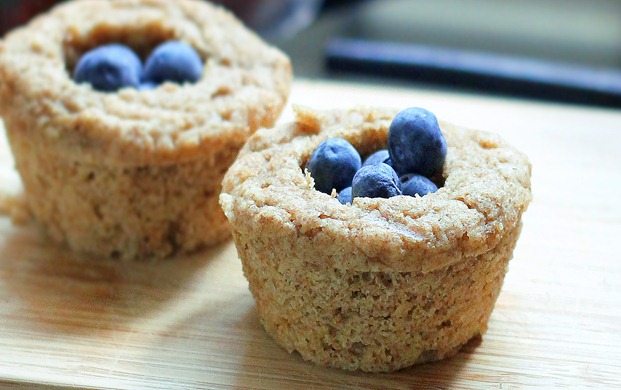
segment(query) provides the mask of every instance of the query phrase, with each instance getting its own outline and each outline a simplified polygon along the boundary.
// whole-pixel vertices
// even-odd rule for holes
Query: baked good
[[[530,165],[526,157],[493,134],[460,128],[445,122],[439,122],[448,146],[439,190],[422,197],[398,196],[388,198],[354,198],[352,204],[341,204],[334,196],[315,190],[312,177],[303,170],[316,147],[327,138],[343,137],[365,156],[385,146],[388,128],[397,111],[369,108],[323,111],[298,108],[296,121],[273,130],[260,130],[250,138],[224,179],[220,202],[230,223],[236,246],[264,328],[284,348],[318,364],[351,370],[388,371],[452,356],[470,339],[483,333],[499,292],[521,228],[521,216],[530,201]]]
[[[186,0],[84,0],[65,3],[10,34],[0,43],[0,114],[4,120],[18,169],[24,183],[28,205],[36,219],[52,238],[78,251],[117,258],[165,257],[179,251],[184,252],[220,242],[230,236],[225,218],[218,204],[221,179],[249,135],[260,127],[273,125],[286,101],[291,81],[291,64],[283,54],[263,42],[226,11],[202,1]],[[168,40],[184,41],[198,52],[204,64],[202,77],[195,83],[165,83],[154,89],[125,88],[113,93],[97,92],[89,84],[73,82],[71,75],[81,54],[107,43],[122,43],[132,48],[144,59],[157,45]]]

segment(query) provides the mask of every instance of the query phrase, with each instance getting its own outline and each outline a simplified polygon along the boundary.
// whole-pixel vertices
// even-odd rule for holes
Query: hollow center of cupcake
[[[169,40],[155,47],[143,63],[137,53],[128,46],[120,43],[105,44],[88,51],[81,56],[73,72],[73,79],[78,83],[88,83],[96,90],[104,92],[114,92],[124,88],[135,88],[141,90],[147,90],[155,88],[166,81],[180,84],[197,82],[201,78],[203,71],[203,63],[197,51],[187,43],[176,40]]]
[[[409,108],[398,113],[393,120],[389,129],[387,148],[379,150],[369,155],[363,162],[359,153],[349,142],[341,138],[331,138],[324,141],[316,148],[307,164],[307,168],[314,180],[316,190],[329,194],[335,189],[338,194],[338,199],[342,204],[351,203],[354,197],[387,198],[399,195],[416,196],[423,196],[437,191],[438,185],[431,180],[441,175],[447,152],[447,144],[434,114],[422,108]]]

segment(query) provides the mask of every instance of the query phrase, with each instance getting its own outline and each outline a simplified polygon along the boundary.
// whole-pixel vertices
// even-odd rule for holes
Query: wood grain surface
[[[403,107],[417,105],[429,108],[443,118],[467,126],[495,131],[529,155],[533,165],[533,203],[524,218],[524,229],[484,340],[472,343],[453,359],[382,375],[352,373],[316,367],[280,349],[262,330],[232,242],[196,255],[154,263],[123,263],[79,257],[46,241],[33,226],[13,227],[7,217],[0,217],[0,387],[41,384],[88,387],[139,388],[384,388],[522,388],[526,387],[621,388],[621,257],[618,246],[621,240],[621,112],[424,90],[411,90],[303,81],[295,83],[291,102],[324,108],[361,104]],[[4,138],[0,136],[0,188],[3,193],[20,190]]]

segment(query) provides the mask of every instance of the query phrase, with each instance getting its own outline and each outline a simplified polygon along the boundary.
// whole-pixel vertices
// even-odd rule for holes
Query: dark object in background
[[[298,77],[335,79],[404,87],[466,90],[595,105],[620,107],[618,78],[621,71],[621,0],[601,0],[594,2],[579,0],[520,0],[506,1],[484,0],[368,0],[356,3],[356,7],[331,7],[313,25],[290,40],[279,42],[279,46],[291,57]],[[339,39],[327,47],[326,43]]]
[[[5,33],[13,28],[25,23],[31,19],[35,15],[48,9],[55,4],[59,2],[58,0],[0,0],[0,35],[4,35]]]
[[[526,0],[512,1],[474,0],[374,0],[358,8],[345,27],[330,36],[326,55],[329,69],[338,70],[341,77],[347,71],[388,78],[393,77],[407,78],[415,82],[472,89],[488,92],[569,102],[621,107],[621,39],[618,33],[621,29],[621,2],[614,0],[601,0],[594,2],[579,0]],[[336,35],[354,39],[333,40]]]
[[[329,42],[326,52],[328,66],[331,70],[358,72],[387,77],[405,78],[414,81],[430,82],[456,87],[469,87],[489,91],[568,102],[586,103],[614,107],[621,107],[621,71],[574,66],[548,61],[438,47],[411,44],[345,39],[334,39]]]
[[[506,1],[486,0],[371,0],[358,8],[353,19],[342,34],[350,38],[369,40],[419,44],[472,51],[540,59],[596,67],[621,67],[621,2],[617,0],[510,0]]]

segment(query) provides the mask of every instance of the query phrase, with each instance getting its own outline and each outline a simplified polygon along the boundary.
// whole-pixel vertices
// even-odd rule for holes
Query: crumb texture
[[[325,366],[376,372],[393,370],[454,355],[472,338],[484,333],[521,229],[521,216],[530,201],[530,165],[526,157],[493,134],[464,129],[442,122],[441,127],[450,148],[442,177],[445,185],[435,193],[422,197],[399,196],[388,199],[356,198],[351,206],[343,205],[331,196],[314,190],[312,178],[302,170],[316,146],[328,137],[344,137],[365,156],[385,145],[389,124],[396,111],[368,108],[318,112],[304,108],[299,110],[299,121],[271,130],[261,130],[251,137],[225,177],[220,202],[231,225],[236,246],[263,325],[268,333],[289,352],[298,351],[303,358]]]
[[[230,236],[224,215],[218,204],[222,178],[248,137],[262,126],[272,126],[286,102],[291,82],[291,66],[286,56],[263,42],[225,10],[198,0],[84,0],[65,3],[9,34],[0,44],[0,109],[17,167],[23,181],[28,208],[50,237],[78,251],[114,258],[165,257],[179,251],[189,251],[219,242]],[[70,75],[81,54],[101,44],[119,42],[129,45],[144,58],[157,44],[170,39],[184,40],[198,51],[204,62],[203,76],[197,83],[179,85],[168,82],[153,90],[139,91],[128,88],[112,94],[95,91],[87,84],[75,84]]]
[[[128,259],[141,258],[163,258],[179,252],[190,252],[205,246],[216,244],[230,237],[228,225],[218,203],[221,179],[238,152],[234,149],[222,149],[216,163],[200,160],[165,166],[122,167],[97,165],[68,160],[46,149],[23,143],[21,138],[12,143],[15,157],[27,190],[25,194],[29,207],[38,222],[44,226],[47,234],[56,241],[63,242],[76,251],[95,254],[104,257]]]
[[[273,249],[278,245],[275,239],[234,236],[250,287],[257,304],[263,326],[276,341],[290,352],[298,351],[304,359],[326,366],[374,372],[384,372],[450,357],[472,338],[483,334],[503,281],[519,232],[517,227],[492,251],[429,273],[399,272],[363,272],[332,268],[327,269],[302,267],[288,263],[291,258],[298,255],[294,251],[287,259]]]

